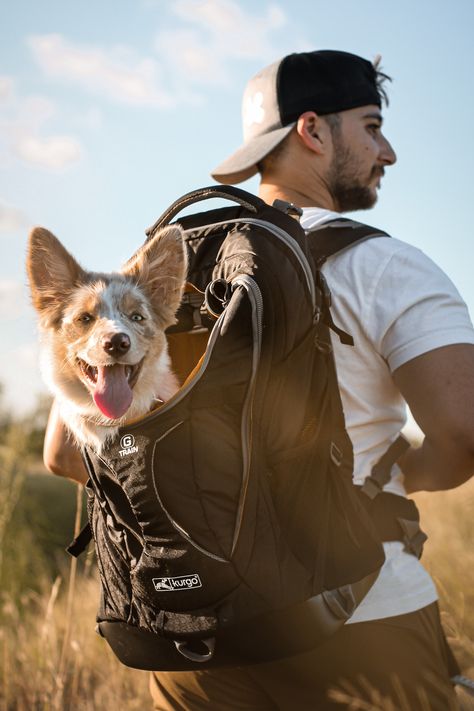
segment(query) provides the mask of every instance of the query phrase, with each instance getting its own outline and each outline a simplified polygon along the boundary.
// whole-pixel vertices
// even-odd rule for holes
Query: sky
[[[81,4],[52,0],[17,0],[0,6],[0,317],[3,335],[0,356],[0,380],[4,387],[4,402],[18,415],[31,409],[43,388],[38,366],[38,335],[25,277],[25,253],[28,230],[35,224],[52,230],[84,266],[96,270],[115,270],[143,243],[144,231],[172,201],[190,190],[211,184],[210,171],[241,144],[240,96],[248,79],[264,66],[293,51],[337,49],[353,52],[372,60],[381,53],[383,70],[394,79],[389,87],[390,105],[383,110],[385,132],[397,153],[398,163],[386,171],[377,207],[356,217],[422,249],[450,275],[474,315],[472,227],[474,147],[473,135],[474,3],[470,0],[286,0],[271,2],[224,0],[82,0]],[[258,187],[255,177],[240,186],[255,193]]]

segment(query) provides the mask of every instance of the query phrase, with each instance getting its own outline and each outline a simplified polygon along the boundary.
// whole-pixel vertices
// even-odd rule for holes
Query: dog
[[[170,399],[178,389],[178,382],[170,367],[165,329],[176,321],[175,315],[181,300],[187,269],[186,250],[181,227],[174,225],[158,231],[124,264],[120,271],[106,274],[86,271],[51,232],[41,227],[34,228],[29,235],[27,270],[33,306],[38,314],[41,340],[40,361],[42,375],[57,403],[59,415],[79,446],[86,444],[100,452],[108,440],[116,436],[118,428],[130,421],[143,416],[159,403]]]

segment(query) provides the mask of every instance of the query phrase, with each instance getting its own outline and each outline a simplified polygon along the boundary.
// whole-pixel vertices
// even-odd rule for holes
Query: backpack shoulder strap
[[[312,237],[310,244],[310,248],[316,263],[319,266],[329,257],[334,255],[349,247],[375,237],[390,237],[387,233],[376,228],[341,217],[324,223],[320,226],[307,232],[307,235]]]

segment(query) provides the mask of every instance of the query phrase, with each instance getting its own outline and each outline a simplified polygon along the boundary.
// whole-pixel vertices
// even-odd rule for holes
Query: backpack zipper
[[[260,288],[253,278],[247,275],[243,275],[237,278],[231,283],[243,286],[246,290],[251,303],[252,313],[253,342],[252,365],[252,372],[243,408],[241,426],[243,469],[243,478],[236,518],[236,522],[231,552],[231,557],[236,548],[241,528],[251,466],[252,436],[253,414],[253,398],[255,389],[256,379],[261,353],[263,330],[263,299]]]
[[[232,284],[245,289],[251,305],[252,313],[252,368],[249,383],[242,410],[241,429],[242,463],[242,480],[235,522],[230,558],[234,553],[240,533],[251,465],[252,419],[252,410],[257,371],[260,359],[263,329],[263,297],[257,283],[249,275],[242,275],[233,280]],[[227,563],[231,561],[205,549],[193,540],[189,534],[169,513],[160,498],[155,476],[153,464],[155,458],[154,454],[157,442],[156,441],[153,448],[152,465],[152,476],[155,492],[159,502],[168,519],[173,526],[190,544],[202,553],[215,560]],[[201,377],[207,366],[215,343],[220,332],[226,312],[224,309],[210,334],[205,356],[199,370],[180,396],[174,400],[171,406],[180,401]],[[163,412],[166,406],[162,406],[159,412]]]

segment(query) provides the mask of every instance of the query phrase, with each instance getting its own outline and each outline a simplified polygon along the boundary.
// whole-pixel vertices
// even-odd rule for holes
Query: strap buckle
[[[428,537],[422,530],[418,521],[410,520],[397,517],[396,519],[400,526],[404,535],[402,541],[404,544],[404,549],[405,551],[414,555],[418,558],[421,558],[424,544]]]
[[[384,486],[390,481],[391,475],[391,471],[393,466],[410,445],[403,435],[399,435],[397,439],[391,444],[385,453],[375,464],[372,468],[371,473],[362,486],[360,490],[372,500],[382,491]]]
[[[370,474],[365,480],[361,488],[361,491],[372,500],[382,492],[383,488],[376,479]]]

